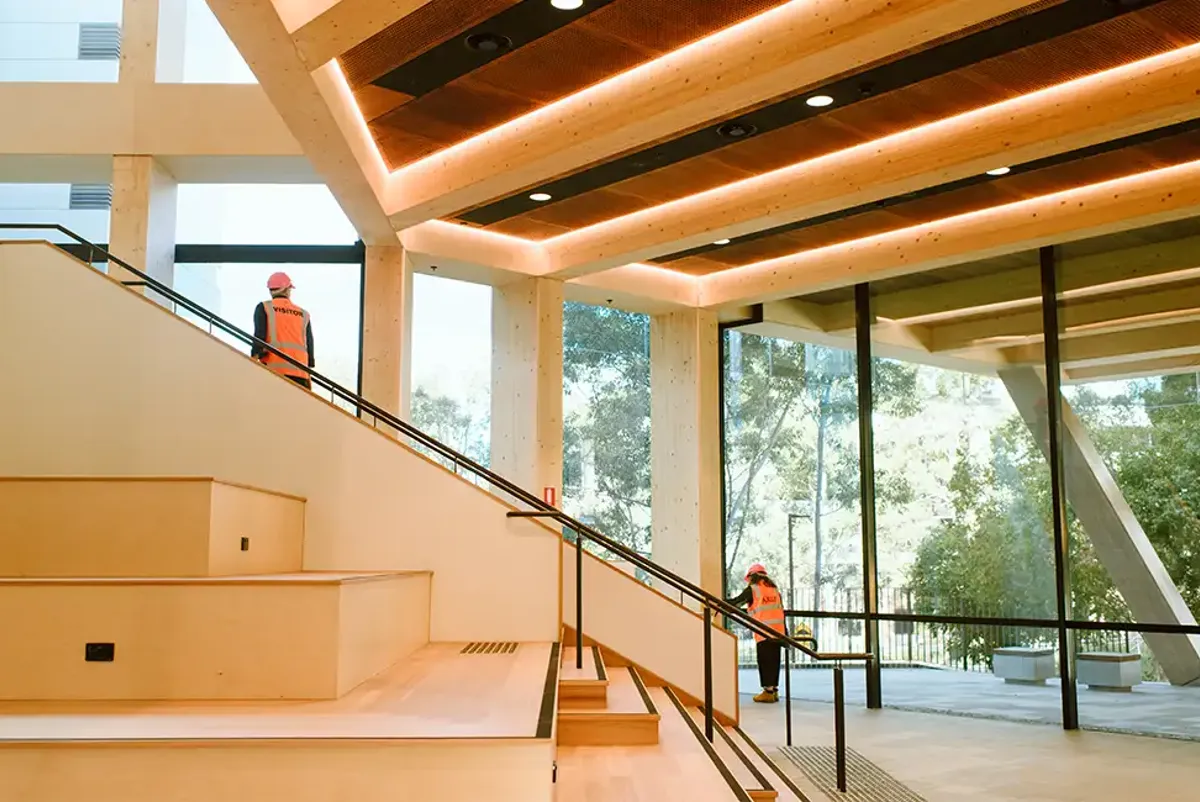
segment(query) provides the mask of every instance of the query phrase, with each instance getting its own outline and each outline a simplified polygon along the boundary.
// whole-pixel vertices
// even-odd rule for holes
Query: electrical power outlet
[[[250,547],[250,537],[242,537],[240,540],[240,550],[244,552],[249,551]]]

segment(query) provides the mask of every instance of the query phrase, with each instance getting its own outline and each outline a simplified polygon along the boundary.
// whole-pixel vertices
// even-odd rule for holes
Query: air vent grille
[[[111,184],[72,184],[70,188],[69,203],[69,210],[102,210],[111,208],[113,192]]]
[[[514,642],[473,642],[468,644],[461,650],[461,654],[487,655],[502,654],[512,654],[517,650],[518,644]]]
[[[112,23],[82,23],[80,27],[78,54],[79,60],[104,61],[119,60],[121,49],[121,30],[118,24]]]

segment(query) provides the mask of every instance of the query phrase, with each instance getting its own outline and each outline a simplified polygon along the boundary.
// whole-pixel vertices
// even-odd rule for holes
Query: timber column
[[[560,496],[563,468],[563,283],[554,279],[533,278],[519,280],[496,288],[493,293],[491,415],[491,469],[540,498],[545,487],[553,487]],[[561,508],[561,496],[555,500]]]
[[[362,377],[360,393],[367,400],[407,421],[411,412],[411,342],[413,275],[410,262],[403,247],[366,245],[362,345]]]
[[[173,176],[150,155],[118,155],[113,158],[113,195],[109,242],[109,249],[112,254],[168,286],[173,286],[175,237],[176,232],[177,184]],[[108,274],[119,280],[131,280],[137,277],[110,262]],[[162,302],[161,296],[150,292],[149,297]]]
[[[716,595],[722,595],[721,511],[720,506],[720,356],[716,313],[705,310],[685,310],[651,317],[651,412],[652,554],[654,561]]]

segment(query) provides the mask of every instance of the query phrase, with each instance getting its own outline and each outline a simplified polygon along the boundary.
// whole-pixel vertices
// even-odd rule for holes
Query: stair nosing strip
[[[658,715],[658,711],[656,706],[639,674],[633,666],[629,666],[628,670],[636,686],[648,712],[653,714]]]
[[[697,724],[681,703],[670,687],[664,688],[666,694],[684,720],[728,785],[740,802],[753,802],[748,792],[741,784],[721,759],[714,747],[707,739]]]
[[[795,784],[793,780],[784,773],[774,761],[769,758],[761,748],[736,724],[733,729],[772,770],[788,789],[802,802],[811,802],[808,796]]]
[[[716,728],[723,739],[733,751],[737,757],[750,772],[759,786],[757,790],[772,792],[776,790],[772,785],[767,778],[737,745],[727,731],[725,727],[721,726]]]
[[[547,739],[551,737],[556,717],[556,707],[561,644],[556,642],[551,646],[549,662],[535,737],[539,739]]]
[[[602,658],[599,647],[594,645],[592,648],[593,652],[594,663],[596,668],[597,679],[601,681],[607,681],[607,673]]]

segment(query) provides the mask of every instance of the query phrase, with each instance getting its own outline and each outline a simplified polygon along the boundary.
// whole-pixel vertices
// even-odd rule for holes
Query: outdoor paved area
[[[1050,679],[1045,686],[1009,685],[989,674],[922,668],[885,668],[882,676],[884,707],[1056,725],[1061,724],[1061,699],[1058,682]],[[1184,688],[1156,683],[1143,683],[1127,693],[1095,691],[1081,685],[1078,692],[1080,722],[1083,728],[1200,740],[1200,688]],[[792,699],[832,703],[832,671],[817,669],[793,669],[792,674]],[[847,668],[845,675],[846,700],[848,705],[865,706],[865,675],[861,669]],[[757,670],[741,670],[740,687],[743,693],[755,693],[759,689]]]
[[[873,711],[860,707],[847,710],[847,745],[929,802],[1110,802],[1195,802],[1200,796],[1200,743],[1095,732],[1066,732],[1057,727],[892,710]],[[742,727],[793,777],[801,771],[775,751],[785,743],[783,705],[758,705],[742,697]],[[794,706],[793,731],[795,746],[832,745],[832,707],[802,701]],[[857,780],[852,772],[849,779],[852,788]]]

